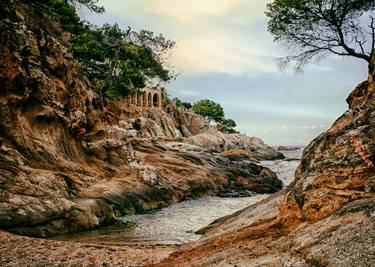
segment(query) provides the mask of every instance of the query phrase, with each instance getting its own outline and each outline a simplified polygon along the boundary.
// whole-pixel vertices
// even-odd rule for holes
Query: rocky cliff
[[[236,180],[239,176],[247,192],[275,192],[283,186],[273,172],[256,164],[253,158],[233,159],[202,147],[182,142],[185,138],[200,134],[220,134],[198,115],[181,111],[165,104],[163,110],[141,110],[136,107],[126,106],[124,102],[106,101],[105,108],[101,108],[93,87],[88,79],[77,71],[77,64],[72,57],[70,49],[70,34],[63,31],[59,21],[25,1],[11,0],[1,4],[1,30],[0,117],[0,228],[23,234],[41,236],[87,229],[114,222],[118,215],[144,211],[168,205],[174,202],[199,196],[216,194],[223,190],[237,188]],[[238,144],[234,147],[269,158],[281,157],[274,150],[258,142],[252,146],[247,142],[245,147]]]
[[[198,242],[187,246],[173,254],[158,266],[321,266],[375,266],[375,119],[375,51],[370,66],[368,80],[360,84],[350,95],[347,100],[349,108],[332,126],[329,130],[323,133],[311,142],[304,150],[302,161],[296,172],[296,179],[289,187],[263,201],[235,214],[218,220],[199,232],[206,235]]]

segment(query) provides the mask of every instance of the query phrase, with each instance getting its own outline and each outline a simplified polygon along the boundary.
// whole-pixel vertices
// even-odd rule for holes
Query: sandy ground
[[[0,266],[4,267],[9,266],[89,266],[142,266],[153,263],[156,263],[165,258],[172,252],[178,248],[174,245],[120,246],[115,246],[67,242],[34,238],[19,236],[2,231],[0,231]]]

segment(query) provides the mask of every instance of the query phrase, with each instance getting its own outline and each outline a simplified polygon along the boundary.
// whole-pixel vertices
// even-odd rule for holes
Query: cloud
[[[180,40],[180,43],[170,58],[171,63],[184,71],[193,72],[207,72],[212,71],[235,74],[236,73],[248,73],[252,71],[263,72],[277,71],[274,62],[274,58],[271,53],[266,51],[262,48],[255,45],[250,49],[245,42],[241,43],[235,43],[236,37],[227,36],[223,38],[224,34],[220,35],[212,34],[208,34],[203,36],[197,36],[193,38],[185,39]]]
[[[141,8],[143,7],[145,11],[156,16],[168,18],[170,20],[175,23],[185,24],[189,23],[190,25],[195,24],[210,23],[213,19],[217,24],[217,19],[227,24],[231,23],[242,26],[245,26],[261,18],[264,18],[264,12],[267,1],[261,0],[191,0],[139,0],[138,2]]]
[[[231,23],[244,26],[261,18],[265,18],[264,12],[267,1],[263,0],[178,0],[102,0],[98,3],[105,7],[107,12],[119,16],[135,17],[144,18],[148,20],[164,20],[179,25],[191,26],[198,25],[202,23],[209,24],[213,22],[221,21],[226,24]]]
[[[162,33],[167,37],[177,42],[177,46],[172,53],[170,62],[183,72],[206,72],[213,71],[227,73],[243,73],[271,71],[277,71],[273,60],[278,54],[273,46],[264,43],[272,43],[270,37],[265,28],[265,17],[264,13],[266,0],[138,0],[101,0],[106,9],[105,17],[112,21],[117,20],[121,27],[125,28],[129,25],[137,29],[146,28],[158,33]],[[103,21],[103,17],[97,17],[97,21]]]
[[[196,23],[198,19],[199,21],[207,19],[207,17],[218,16],[222,16],[226,14],[236,5],[238,1],[218,0],[153,0],[145,1],[140,0],[139,2],[145,9],[149,13],[160,16],[163,16],[178,22],[185,23]]]

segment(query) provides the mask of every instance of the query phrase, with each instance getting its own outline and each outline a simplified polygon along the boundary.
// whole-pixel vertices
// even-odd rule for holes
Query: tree
[[[175,42],[167,39],[162,35],[156,35],[150,31],[142,30],[138,33],[129,28],[125,31],[119,28],[118,24],[113,25],[105,24],[101,27],[82,22],[76,11],[78,5],[83,5],[93,12],[103,13],[105,9],[97,5],[98,0],[31,0],[31,2],[59,19],[64,30],[72,33],[72,48],[74,57],[81,65],[81,70],[87,74],[97,87],[101,99],[102,107],[104,104],[103,98],[107,96],[114,98],[127,95],[136,92],[141,88],[145,87],[147,82],[156,82],[161,81],[165,82],[171,79],[173,75],[166,65],[166,59],[168,55],[168,51],[174,47]]]
[[[375,4],[374,0],[276,0],[268,4],[266,14],[269,19],[268,26],[268,31],[274,36],[274,40],[283,42],[292,53],[280,61],[280,67],[286,67],[290,64],[295,64],[295,71],[301,71],[305,65],[313,60],[319,60],[326,57],[330,54],[342,56],[349,56],[364,60],[369,63],[371,57],[375,52]]]
[[[182,107],[187,109],[191,109],[192,108],[192,104],[188,102],[184,102],[182,101],[178,98],[174,98],[173,100],[175,101],[176,105],[176,107]]]
[[[223,118],[218,124],[217,126],[220,131],[227,133],[236,133],[238,132],[233,129],[237,126],[235,121],[231,119],[227,119]]]
[[[47,9],[51,11],[56,6],[72,6],[76,8],[80,5],[84,6],[89,10],[99,14],[104,13],[105,10],[103,6],[100,6],[96,4],[100,1],[98,0],[30,0],[31,3],[35,3],[39,5],[41,7],[45,9]]]
[[[47,14],[51,15],[59,19],[61,23],[63,30],[73,33],[80,32],[83,28],[83,24],[80,18],[76,12],[75,7],[71,4],[64,0],[31,0],[31,4],[34,5],[39,9],[43,10]]]
[[[207,118],[210,123],[213,119],[216,122],[218,122],[224,118],[224,111],[221,105],[211,100],[205,99],[203,99],[194,104],[192,108],[194,112]]]
[[[183,108],[190,109],[192,108],[192,104],[189,102],[181,102],[181,105]]]
[[[101,27],[97,27],[87,24],[82,32],[72,36],[74,57],[80,62],[98,88],[102,101],[104,96],[114,97],[123,96],[133,93],[146,86],[146,82],[151,80],[168,81],[173,76],[168,69],[164,67],[164,60],[163,55],[174,46],[174,42],[166,39],[162,35],[156,36],[151,32],[147,31],[146,35],[144,30],[137,34],[129,28],[125,31],[119,28],[118,24],[112,25],[106,24]]]

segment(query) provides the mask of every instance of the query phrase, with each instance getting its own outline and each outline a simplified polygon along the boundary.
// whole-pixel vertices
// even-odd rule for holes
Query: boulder
[[[221,152],[229,150],[242,150],[247,152],[253,159],[260,160],[266,160],[281,159],[285,158],[283,154],[277,151],[273,148],[265,144],[261,139],[254,137],[249,137],[243,134],[225,134],[218,132],[210,134],[206,133],[199,134],[186,139],[187,143],[195,145],[200,146],[210,151],[217,152]]]
[[[133,124],[127,121],[123,120],[119,121],[119,127],[124,128],[122,129],[128,130],[133,129]]]

